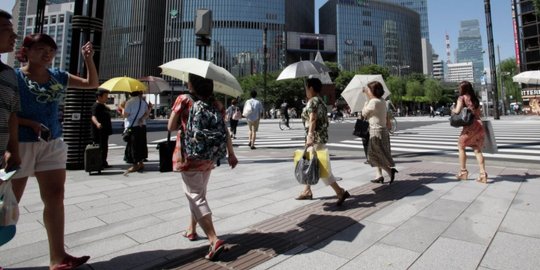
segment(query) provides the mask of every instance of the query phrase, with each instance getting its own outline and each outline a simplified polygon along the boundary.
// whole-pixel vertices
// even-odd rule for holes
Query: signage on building
[[[521,91],[522,95],[522,97],[529,96],[531,96],[540,95],[540,89],[535,89],[533,90],[523,90]]]

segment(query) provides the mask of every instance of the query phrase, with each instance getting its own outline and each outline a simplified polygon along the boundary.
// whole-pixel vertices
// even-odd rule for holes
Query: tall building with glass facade
[[[268,72],[282,69],[286,63],[286,38],[285,31],[291,31],[314,32],[314,1],[282,0],[263,1],[243,0],[166,0],[165,39],[163,61],[166,62],[177,58],[192,57],[198,57],[199,52],[196,43],[196,37],[194,31],[194,24],[197,9],[208,9],[212,11],[212,18],[211,43],[206,52],[206,58],[216,64],[225,68],[235,75],[240,76],[262,72],[264,63],[263,42],[263,36],[266,27],[267,63]]]
[[[388,67],[395,75],[412,72],[422,72],[422,52],[420,26],[420,15],[416,12],[403,6],[390,3],[376,1],[330,0],[319,9],[319,33],[336,35],[337,59],[338,65],[345,70],[355,71],[362,66],[374,64]]]
[[[474,82],[479,84],[484,71],[484,64],[482,42],[480,31],[479,20],[465,20],[461,22],[461,26],[458,39],[458,46],[456,58],[458,63],[471,62],[473,63],[474,76]]]
[[[116,0],[112,1],[105,1],[102,39],[100,61],[100,80],[106,80],[113,77],[124,76],[129,76],[137,78],[148,76],[159,76],[161,71],[158,66],[162,64],[163,56],[163,35],[164,31],[163,26],[165,11],[165,1],[141,0]]]
[[[377,0],[397,4],[406,7],[415,11],[419,13],[420,17],[421,34],[422,38],[425,38],[429,42],[429,30],[428,11],[427,0]]]

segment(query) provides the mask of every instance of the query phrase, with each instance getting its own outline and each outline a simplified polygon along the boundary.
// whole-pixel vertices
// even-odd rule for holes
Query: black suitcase
[[[98,144],[90,144],[86,146],[85,150],[84,159],[84,163],[85,171],[89,173],[90,176],[92,172],[96,172],[101,175],[101,171],[103,166],[102,161],[101,150]]]
[[[174,149],[176,145],[176,141],[171,141],[170,138],[170,133],[169,131],[167,138],[167,140],[162,142],[158,143],[156,147],[159,151],[159,171],[162,172],[171,172],[172,170],[172,156],[174,152]]]

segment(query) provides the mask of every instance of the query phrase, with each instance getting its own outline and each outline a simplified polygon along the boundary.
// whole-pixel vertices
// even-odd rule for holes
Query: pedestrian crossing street
[[[484,153],[485,158],[492,159],[515,161],[540,162],[540,120],[506,120],[491,120],[498,148],[498,153],[492,154]],[[391,137],[391,145],[393,155],[411,154],[428,155],[457,156],[457,139],[462,129],[451,127],[446,120],[436,124],[403,130],[398,130],[395,135]],[[277,123],[271,123],[261,124],[258,132],[255,146],[259,149],[274,149],[303,148],[305,132],[300,122],[291,123],[292,129],[280,130]],[[349,139],[328,144],[328,148],[350,150],[363,149],[362,140],[351,135]],[[249,149],[247,133],[247,126],[238,126],[237,138],[233,140],[234,146],[240,149]],[[155,147],[157,143],[166,139],[149,142],[148,147]],[[355,119],[346,119],[343,123],[354,123]],[[473,152],[468,150],[468,156],[474,157]],[[342,123],[331,123],[331,125],[339,125]],[[171,140],[175,140],[175,136],[172,136]],[[406,120],[414,120],[414,117]]]
[[[498,152],[494,154],[484,153],[485,158],[489,158],[512,161],[527,161],[540,162],[540,121],[525,121],[491,120],[498,148]],[[451,127],[446,121],[441,123],[404,130],[397,131],[395,135],[391,137],[391,147],[393,155],[405,153],[446,155],[453,156],[457,156],[457,139],[462,129]],[[352,138],[354,139],[328,144],[329,147],[363,149],[361,138]],[[467,151],[467,155],[472,157],[475,154],[471,151]]]

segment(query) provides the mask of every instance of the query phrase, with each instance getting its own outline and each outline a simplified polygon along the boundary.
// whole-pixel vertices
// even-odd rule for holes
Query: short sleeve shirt
[[[2,158],[6,149],[9,137],[9,131],[8,122],[11,114],[20,111],[20,103],[18,86],[16,74],[12,68],[0,62],[0,159]]]
[[[172,108],[172,110],[175,114],[179,115],[179,128],[176,139],[176,144],[175,149],[173,155],[173,169],[176,171],[203,171],[210,170],[214,168],[214,162],[210,160],[193,160],[187,159],[185,152],[182,151],[181,146],[181,140],[182,132],[185,131],[187,124],[189,115],[189,111],[193,103],[193,100],[191,96],[186,94],[178,96]],[[221,114],[224,115],[224,112]]]
[[[326,106],[323,100],[319,96],[315,96],[309,100],[302,113],[302,119],[307,133],[309,129],[309,122],[311,112],[315,112],[317,116],[316,126],[314,130],[314,142],[320,144],[326,144],[328,141],[328,126],[329,126]]]
[[[139,126],[140,121],[143,117],[146,112],[148,105],[140,96],[136,96],[131,98],[126,102],[124,112],[129,114],[127,118],[124,119],[124,125],[126,129],[130,127],[131,126]]]
[[[65,97],[69,75],[67,72],[57,69],[49,69],[50,78],[48,82],[40,84],[31,80],[18,68],[16,72],[20,94],[21,110],[17,116],[41,123],[49,128],[51,132],[51,139],[55,139],[62,136],[62,127],[59,118],[59,105]],[[23,126],[19,126],[19,142],[35,142],[39,140],[36,133],[29,127]]]
[[[101,123],[102,127],[101,131],[104,132],[101,134],[111,135],[112,133],[112,126],[111,119],[110,110],[107,106],[107,105],[99,103],[100,102],[95,102],[92,106],[91,110],[92,112],[92,116],[95,116],[99,123]],[[99,130],[93,123],[92,126],[92,134],[96,134],[100,131]]]

